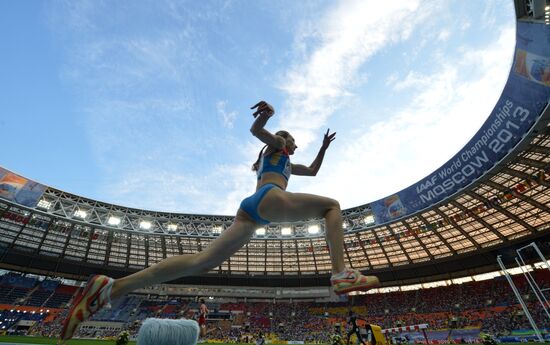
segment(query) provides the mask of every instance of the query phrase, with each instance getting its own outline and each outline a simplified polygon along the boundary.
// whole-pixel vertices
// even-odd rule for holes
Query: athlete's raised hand
[[[327,131],[324,136],[322,145],[322,149],[326,150],[329,146],[332,141],[336,139],[335,138],[336,132],[329,134],[330,129],[327,129]]]
[[[272,116],[275,112],[273,106],[272,106],[268,103],[264,101],[261,101],[250,108],[253,109],[257,108],[253,115],[256,118],[258,115],[266,113],[268,116]]]

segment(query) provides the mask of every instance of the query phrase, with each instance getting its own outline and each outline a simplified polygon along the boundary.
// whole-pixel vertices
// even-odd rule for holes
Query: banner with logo
[[[550,26],[539,23],[517,22],[517,40],[513,66],[502,94],[491,114],[475,136],[456,155],[434,172],[415,184],[395,194],[376,201],[370,204],[377,224],[382,224],[424,209],[452,195],[468,185],[493,167],[519,143],[541,115],[550,98],[550,46],[547,39],[550,35]]]
[[[47,187],[31,180],[25,178],[5,169],[0,168],[0,197],[28,207],[35,207],[45,191]]]

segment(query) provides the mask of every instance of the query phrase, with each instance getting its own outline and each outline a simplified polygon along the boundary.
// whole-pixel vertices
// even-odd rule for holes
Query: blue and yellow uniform
[[[290,158],[287,150],[283,149],[264,156],[262,156],[257,173],[258,180],[260,180],[263,174],[269,172],[280,174],[288,181],[291,174],[291,167]],[[270,222],[260,217],[257,210],[259,204],[268,191],[275,187],[280,188],[279,186],[271,183],[267,183],[262,186],[252,195],[243,200],[240,205],[240,208],[244,211],[257,222],[264,225]]]

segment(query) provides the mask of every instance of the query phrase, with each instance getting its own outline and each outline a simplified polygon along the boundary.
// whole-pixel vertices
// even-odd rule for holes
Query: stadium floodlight
[[[292,229],[289,227],[285,227],[281,229],[281,235],[286,236],[288,236],[292,234]]]
[[[111,216],[110,216],[108,220],[108,224],[114,226],[116,226],[120,224],[121,220],[119,217]]]
[[[223,227],[220,225],[216,226],[213,226],[212,228],[212,232],[215,234],[221,234],[222,230],[223,232]]]
[[[87,217],[87,212],[85,210],[77,209],[74,213],[74,217],[75,217],[79,218],[84,219]]]
[[[38,208],[43,208],[41,209],[49,210],[51,208],[52,204],[53,203],[45,199],[40,199],[37,205]]]
[[[260,236],[264,236],[266,232],[265,228],[257,228],[255,234],[256,232],[256,235]]]
[[[365,216],[363,220],[366,225],[371,225],[375,223],[375,220],[373,215],[369,215]]]
[[[319,232],[320,230],[320,228],[318,224],[313,224],[308,227],[308,233],[311,234],[315,234]]]
[[[342,224],[343,229],[347,229],[348,225],[347,222],[344,221]]]
[[[177,224],[171,223],[170,223],[167,225],[167,229],[170,231],[174,231],[174,233],[177,229]]]
[[[140,228],[144,230],[149,230],[151,228],[152,224],[150,221],[146,221],[144,220],[140,222]]]

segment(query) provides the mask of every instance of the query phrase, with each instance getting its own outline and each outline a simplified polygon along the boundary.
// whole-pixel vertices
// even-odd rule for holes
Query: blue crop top
[[[268,155],[262,156],[259,164],[259,168],[257,172],[258,181],[264,173],[268,172],[272,172],[277,173],[281,175],[288,181],[291,174],[291,164],[287,149],[276,151]]]

